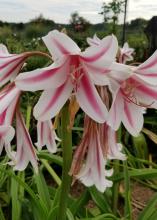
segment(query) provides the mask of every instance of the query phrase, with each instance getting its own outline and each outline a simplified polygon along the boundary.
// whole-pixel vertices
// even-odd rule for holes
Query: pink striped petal
[[[70,96],[70,95],[72,91],[73,87],[70,80],[69,80],[61,86],[56,89],[45,90],[41,96],[39,100],[34,109],[34,115],[37,120],[45,121],[50,119],[54,117],[60,110]]]
[[[45,89],[56,88],[60,86],[64,83],[67,78],[67,74],[69,71],[69,58],[67,57],[68,58],[64,58],[60,59],[57,63],[54,63],[48,67],[40,69],[37,69],[30,72],[26,72],[21,74],[16,78],[15,82],[18,88],[22,89],[20,90],[33,91],[41,90]]]
[[[46,36],[42,38],[44,42],[49,50],[54,60],[55,60],[63,56],[63,55],[74,54],[79,54],[80,50],[80,49],[74,41],[69,37],[67,35],[56,30],[54,30],[50,32]]]
[[[110,71],[110,69],[105,67],[103,63],[103,65],[93,65],[90,63],[86,63],[85,62],[84,67],[86,71],[90,76],[93,81],[94,84],[97,85],[108,85],[109,83],[109,78],[108,78]]]
[[[122,118],[123,111],[124,107],[124,103],[122,95],[119,90],[115,95],[114,95],[112,104],[110,109],[108,118],[107,123],[109,125],[113,128],[111,129],[117,130],[119,128]]]
[[[25,125],[24,120],[21,113],[20,113],[18,109],[17,108],[16,117],[16,125],[17,143],[17,151],[15,157],[16,165],[14,168],[14,169],[23,170],[25,169],[29,161],[31,163],[35,170],[35,172],[38,172],[37,157],[35,153],[31,139],[27,129]]]
[[[1,125],[0,128],[0,155],[2,151],[4,146],[7,146],[9,144],[10,146],[10,143],[14,137],[15,133],[15,131],[13,127],[8,125]],[[9,154],[8,157],[11,153],[11,149],[9,153],[9,151],[6,152]]]
[[[125,127],[130,134],[134,136],[138,136],[140,131],[142,130],[144,120],[143,119],[143,108],[138,106],[133,103],[126,101],[124,101],[124,110],[125,111],[121,112],[122,116],[122,121]]]
[[[26,55],[25,54],[17,55],[9,55],[5,56],[0,54],[0,86],[4,85],[6,83],[10,80],[12,80],[14,79],[21,69],[26,59]]]
[[[98,38],[96,34],[95,34],[93,38],[89,38],[88,36],[87,41],[87,42],[90,46],[94,46],[97,45],[98,47],[99,43],[100,45],[101,39]]]
[[[10,104],[14,101],[17,101],[17,97],[18,98],[20,94],[20,90],[12,83],[10,84],[5,87],[4,87],[0,93],[0,114],[4,112]],[[15,103],[17,102],[13,102]]]
[[[157,51],[155,51],[153,55],[147,60],[143,63],[134,69],[134,71],[138,76],[139,78],[152,85],[157,85]]]
[[[108,125],[107,130],[108,138],[107,136],[108,143],[108,147],[107,158],[111,160],[111,159],[126,160],[126,158],[125,153],[124,155],[121,151],[122,149],[122,145],[117,143],[116,132],[109,126]]]
[[[94,63],[100,64],[104,63],[104,66],[110,65],[115,59],[118,49],[118,44],[117,39],[116,37],[112,35],[113,36],[108,36],[102,39],[99,45],[93,46],[92,46],[86,49],[85,52],[82,53],[81,57],[84,62],[91,63],[91,62]]]
[[[141,106],[145,106],[149,108],[156,108],[157,110],[157,86],[153,86],[153,85],[151,86],[143,82],[141,84],[139,81],[139,85],[136,87],[135,96],[136,96],[138,101]],[[137,82],[138,84],[138,81]]]
[[[106,162],[103,157],[103,155],[100,144],[95,141],[100,141],[94,138],[90,140],[89,146],[87,154],[87,159],[86,163],[82,168],[80,172],[76,177],[79,178],[84,185],[89,186],[95,185],[97,189],[101,192],[103,192],[105,191],[107,187],[111,187],[112,186],[112,182],[107,179],[106,180],[106,176],[112,175],[112,172],[106,172],[105,169]]]
[[[51,120],[47,120],[49,121],[38,121],[37,125],[37,129],[38,143],[37,141],[36,145],[40,151],[42,148],[42,147],[46,145],[47,148],[50,153],[55,153],[57,150],[57,146],[55,141],[56,137],[55,131],[52,124]]]
[[[102,101],[95,87],[92,83],[92,82],[88,76],[84,74],[81,79],[79,87],[77,92],[76,93],[76,97],[78,102],[80,106],[86,114],[94,120],[100,123],[102,123],[106,120],[108,112],[106,107]]]

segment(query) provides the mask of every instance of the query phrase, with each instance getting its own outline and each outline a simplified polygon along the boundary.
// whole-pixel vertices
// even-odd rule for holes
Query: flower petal
[[[117,143],[116,134],[116,133],[112,128],[108,126],[107,132],[108,134],[108,144],[109,148],[107,154],[107,158],[111,160],[111,159],[126,160],[126,158],[125,153],[124,155],[121,151],[122,149],[122,145]]]
[[[61,86],[56,89],[45,90],[41,96],[39,100],[34,109],[34,115],[37,120],[45,121],[50,119],[54,117],[60,110],[65,103],[69,97],[72,91],[73,87],[70,80],[68,81],[67,81]]]
[[[54,60],[58,59],[59,58],[64,55],[71,54],[78,54],[80,51],[80,49],[74,41],[69,37],[67,35],[56,30],[54,30],[50,32],[46,36],[42,38],[44,42],[49,50]]]
[[[4,85],[4,84],[10,80],[13,80],[19,72],[23,65],[26,59],[26,55],[25,54],[17,55],[10,55],[10,54],[6,56],[7,55],[2,54],[2,56],[0,53],[0,86]]]
[[[20,90],[12,83],[13,84],[10,84],[3,88],[1,92],[0,93],[0,114],[4,112],[9,105],[14,101],[14,103],[16,103],[15,100],[17,100],[17,98],[18,98],[20,94]]]
[[[16,127],[17,133],[16,131],[17,137],[17,150],[16,157],[15,159],[17,164],[16,165],[16,169],[19,168],[20,170],[25,169],[28,163],[28,161],[30,161],[35,170],[35,172],[38,172],[37,157],[35,153],[31,139],[27,129],[25,125],[24,120],[21,113],[20,114],[19,109],[17,109],[16,116]]]
[[[30,91],[34,91],[53,88],[56,88],[62,85],[65,81],[67,77],[67,74],[69,70],[69,59],[64,57],[65,58],[60,59],[57,63],[54,63],[48,67],[40,69],[37,69],[30,72],[26,72],[21,74],[16,78],[15,82],[18,88],[19,88],[22,90]]]
[[[8,55],[9,53],[7,48],[4,44],[0,44],[0,55]]]
[[[90,140],[90,142],[88,150],[87,159],[86,163],[82,168],[80,172],[76,177],[80,179],[86,186],[90,186],[95,185],[97,189],[101,192],[104,192],[106,188],[112,186],[112,182],[106,179],[106,175],[105,168],[106,163],[103,157],[103,155],[100,144],[101,143],[96,143],[97,140],[98,142],[100,141],[93,138],[93,139]],[[109,174],[107,171],[107,175],[109,176]]]
[[[45,144],[47,148],[50,153],[55,153],[57,150],[57,146],[55,141],[56,137],[56,136],[51,120],[47,120],[49,121],[38,121],[37,125],[38,139],[38,143],[37,141],[36,145],[41,151],[41,149]]]
[[[95,62],[100,63],[104,63],[104,65],[110,65],[115,59],[117,52],[118,48],[118,44],[117,39],[116,37],[112,35],[113,36],[108,36],[102,39],[99,45],[93,46],[90,47],[85,50],[86,51],[81,54],[81,57],[84,62],[93,63]]]
[[[76,93],[76,97],[78,102],[80,106],[86,114],[94,120],[100,123],[102,123],[106,120],[108,112],[106,107],[102,101],[95,87],[92,83],[92,82],[88,76],[84,74],[81,79],[79,87],[77,92]]]
[[[123,97],[122,99],[122,94],[120,92],[119,90],[117,93],[116,92],[113,98],[113,101],[109,112],[109,116],[107,122],[107,124],[111,126],[113,128],[111,129],[117,130],[119,128],[122,118],[122,114],[124,106]]]
[[[99,43],[100,45],[101,39],[98,38],[96,34],[95,34],[93,38],[89,38],[88,36],[87,41],[87,42],[90,46],[94,46],[97,45],[98,47]]]
[[[138,100],[139,104],[139,105],[143,106],[142,105],[147,107],[150,108],[156,108],[157,110],[157,87],[152,85],[152,86],[149,85],[144,82],[140,82],[136,81],[138,86],[136,88],[136,96]]]
[[[138,136],[140,131],[142,130],[144,120],[143,119],[143,108],[138,106],[133,103],[126,101],[124,101],[124,110],[125,111],[121,112],[122,116],[122,121],[125,127],[131,135],[136,136]]]
[[[152,85],[157,85],[157,51],[155,51],[153,55],[143,63],[134,69],[134,71],[138,76],[139,78]]]

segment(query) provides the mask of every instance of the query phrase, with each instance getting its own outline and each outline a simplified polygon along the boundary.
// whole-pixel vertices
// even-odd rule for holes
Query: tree
[[[77,13],[79,12],[75,12],[71,14],[70,24],[73,29],[78,32],[82,32],[86,31],[89,27],[90,26],[90,22],[88,21],[84,18]]]
[[[105,23],[107,22],[111,22],[112,24],[112,32],[115,33],[116,33],[116,26],[117,26],[120,13],[123,12],[124,5],[125,1],[123,0],[112,0],[112,1],[108,3],[108,4],[104,2],[102,8],[102,10],[99,14],[103,15],[103,18]]]

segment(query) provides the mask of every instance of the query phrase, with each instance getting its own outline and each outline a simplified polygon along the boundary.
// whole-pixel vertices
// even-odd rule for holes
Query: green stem
[[[41,159],[41,161],[48,171],[55,181],[59,186],[61,185],[61,181],[57,174],[55,172],[52,168],[47,161],[48,160]]]
[[[62,110],[61,117],[61,127],[62,141],[63,159],[62,181],[61,188],[60,198],[58,212],[58,220],[65,220],[66,218],[66,212],[68,199],[69,189],[70,191],[71,178],[68,173],[70,169],[71,165],[72,157],[72,137],[71,130],[68,130],[69,120],[69,112],[68,103],[66,103]]]
[[[32,106],[30,105],[27,106],[26,119],[26,126],[29,132],[30,124],[31,116]]]

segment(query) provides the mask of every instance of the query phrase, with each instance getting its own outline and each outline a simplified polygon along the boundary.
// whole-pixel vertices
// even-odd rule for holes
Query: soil
[[[132,216],[133,220],[137,220],[138,217],[140,213],[145,207],[149,201],[155,193],[155,191],[137,182],[134,182],[132,185],[131,190],[132,188]]]
[[[132,216],[132,220],[137,220],[140,213],[145,207],[149,201],[156,192],[140,183],[136,182],[132,182],[131,185],[131,194]],[[71,193],[74,198],[78,198],[85,189],[84,185],[77,181],[74,184],[71,189]],[[123,217],[124,209],[124,202],[125,201],[121,200],[119,202],[119,210]],[[90,200],[87,205],[86,207],[90,208],[94,208],[95,204],[92,200]],[[123,186],[122,187],[123,189]]]

